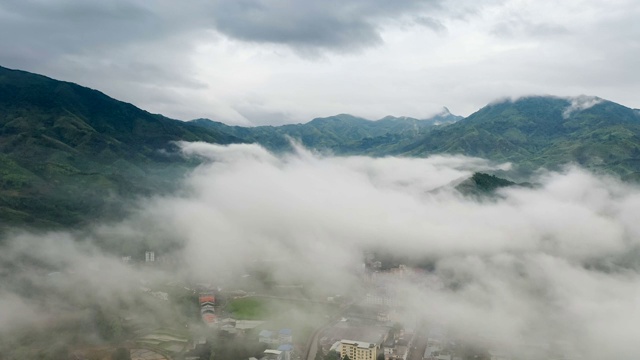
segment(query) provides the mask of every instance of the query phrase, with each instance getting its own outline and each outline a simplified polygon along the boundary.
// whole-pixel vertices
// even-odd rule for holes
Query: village
[[[518,360],[504,351],[473,346],[448,331],[446,324],[431,322],[421,316],[407,316],[407,310],[397,294],[396,284],[403,282],[435,288],[442,286],[437,280],[427,275],[423,269],[409,267],[403,264],[384,265],[370,255],[365,261],[360,278],[361,288],[349,294],[334,294],[324,297],[309,297],[303,284],[272,284],[267,290],[253,274],[243,274],[230,288],[221,288],[211,284],[173,284],[189,303],[183,304],[199,317],[198,325],[171,326],[151,329],[135,317],[127,318],[129,325],[137,328],[135,337],[126,343],[132,360],[217,360],[236,359],[259,360]],[[144,286],[139,289],[158,302],[169,302],[176,298],[175,294]],[[163,260],[150,251],[145,254],[144,262],[145,266],[159,266]],[[557,355],[556,359],[572,359],[564,355]]]

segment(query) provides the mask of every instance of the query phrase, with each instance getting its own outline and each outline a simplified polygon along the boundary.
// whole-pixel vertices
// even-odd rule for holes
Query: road
[[[410,350],[408,355],[407,360],[422,360],[423,356],[427,346],[427,339],[428,339],[425,328],[421,327],[416,334],[416,337]]]
[[[310,338],[309,342],[307,344],[307,349],[305,355],[306,357],[303,359],[310,360],[314,360],[317,352],[319,334],[320,335],[328,325],[323,326],[323,327],[316,329]]]
[[[319,338],[323,331],[334,324],[342,318],[347,311],[356,302],[354,301],[349,303],[342,306],[339,312],[330,319],[325,323],[316,329],[312,334],[307,344],[305,355],[303,358],[305,360],[314,360],[318,349],[318,342]]]

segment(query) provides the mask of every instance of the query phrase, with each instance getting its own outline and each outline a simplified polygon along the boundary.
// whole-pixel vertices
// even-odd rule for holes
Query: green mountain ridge
[[[461,182],[455,186],[455,189],[466,195],[479,196],[489,196],[494,194],[498,189],[510,187],[531,187],[531,184],[527,183],[518,183],[489,174],[480,172],[476,172],[470,177]]]
[[[0,67],[0,176],[0,216],[4,224],[11,223],[29,224],[36,226],[72,225],[86,221],[112,207],[115,212],[120,209],[120,197],[150,193],[170,188],[172,179],[183,174],[188,165],[183,158],[171,153],[173,140],[202,141],[228,143],[242,141],[228,134],[200,128],[193,125],[143,111],[130,104],[117,101],[100,92],[71,83],[58,81],[39,75]]]
[[[531,171],[541,167],[556,169],[568,163],[574,163],[596,172],[614,173],[628,179],[638,179],[640,168],[640,115],[634,110],[604,99],[593,106],[566,114],[566,110],[571,106],[571,101],[565,98],[534,96],[512,101],[490,104],[461,121],[446,127],[439,128],[408,145],[393,150],[392,154],[408,156],[423,156],[436,153],[447,153],[481,157],[497,161],[511,161],[522,169]]]
[[[370,120],[347,114],[341,114],[329,117],[317,118],[303,124],[291,124],[274,127],[270,126],[248,127],[232,126],[206,119],[198,119],[188,122],[204,128],[214,129],[243,139],[252,142],[256,142],[273,151],[282,151],[291,150],[290,137],[299,141],[306,147],[342,154],[358,154],[368,147],[367,143],[374,139],[382,139],[384,143],[395,143],[394,139],[413,139],[425,134],[438,126],[455,123],[463,117],[451,114],[446,107],[443,112],[427,119],[419,119],[408,117],[399,117],[387,116],[378,120]]]
[[[568,163],[576,163],[593,171],[616,174],[626,180],[640,181],[640,111],[601,99],[584,97],[570,98],[535,96],[492,103],[465,118],[453,115],[447,110],[429,119],[389,116],[373,121],[346,114],[314,119],[308,123],[277,126],[239,127],[205,119],[184,122],[144,111],[130,104],[115,100],[96,90],[30,73],[0,67],[0,221],[0,226],[13,225],[48,228],[83,224],[98,218],[121,216],[127,199],[172,190],[183,175],[198,164],[196,160],[183,158],[176,151],[175,141],[201,141],[213,143],[258,143],[273,151],[279,152],[291,150],[291,138],[314,150],[338,155],[401,156],[426,156],[434,154],[460,154],[513,163],[518,172],[525,175],[541,167],[557,169]]]

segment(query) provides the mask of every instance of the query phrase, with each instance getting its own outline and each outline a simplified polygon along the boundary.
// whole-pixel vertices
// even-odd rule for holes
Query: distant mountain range
[[[330,151],[337,154],[360,154],[389,145],[393,145],[403,140],[417,138],[428,133],[439,126],[451,124],[464,118],[451,114],[447,108],[443,108],[442,112],[428,119],[418,119],[407,117],[397,117],[389,116],[373,121],[347,114],[342,114],[324,118],[316,118],[305,124],[293,124],[274,127],[270,126],[248,127],[232,126],[206,119],[193,120],[188,123],[234,136],[248,142],[256,142],[273,151],[291,150],[291,139],[299,140],[306,147],[324,151]]]
[[[276,127],[266,126],[250,128],[230,126],[209,120],[200,119],[189,122],[195,125],[229,134],[248,142],[257,142],[272,150],[285,150],[289,148],[288,136],[298,140],[307,147],[342,155],[352,154],[378,156],[394,155],[401,156],[425,156],[442,153],[475,156],[503,162],[513,162],[520,173],[525,175],[541,167],[556,169],[568,163],[578,164],[593,171],[617,174],[625,180],[640,181],[640,110],[629,108],[613,102],[594,97],[581,96],[574,98],[564,98],[548,96],[533,96],[512,100],[506,100],[489,104],[466,118],[453,115],[446,110],[433,118],[424,120],[388,117],[375,121],[371,121],[344,114],[326,118],[315,119],[305,124],[287,125]]]
[[[278,126],[240,127],[204,119],[184,122],[149,113],[130,104],[115,100],[96,90],[30,73],[0,67],[0,217],[2,223],[46,227],[78,225],[97,217],[121,215],[123,198],[171,190],[177,180],[197,163],[177,155],[171,141],[203,141],[223,144],[245,142],[256,142],[275,152],[290,150],[290,137],[317,151],[340,155],[403,156],[425,156],[438,153],[460,154],[513,162],[518,170],[525,174],[540,167],[555,168],[568,163],[576,163],[592,170],[616,174],[630,181],[640,181],[640,111],[594,97],[563,98],[546,96],[529,97],[492,103],[466,118],[453,115],[445,108],[442,113],[428,119],[388,117],[373,121],[345,114],[315,119],[307,123]]]
[[[437,129],[406,146],[396,149],[391,153],[409,156],[422,156],[435,153],[458,153],[501,161],[510,161],[517,165],[520,170],[529,171],[542,167],[553,169],[568,163],[575,163],[596,172],[614,173],[628,180],[640,180],[640,116],[638,111],[615,103],[597,98],[583,96],[571,99],[552,97],[528,97],[513,101],[504,101],[488,105],[461,121],[449,126]]]

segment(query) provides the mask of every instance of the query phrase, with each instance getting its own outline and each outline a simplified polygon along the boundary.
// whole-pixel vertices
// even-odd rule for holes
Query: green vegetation
[[[413,156],[423,156],[436,153],[452,153],[476,156],[498,161],[508,161],[514,163],[520,171],[527,173],[542,167],[556,169],[568,163],[575,163],[597,172],[615,173],[625,178],[634,178],[640,171],[640,116],[633,110],[612,102],[604,101],[587,109],[566,115],[565,111],[571,105],[567,99],[549,97],[528,97],[513,102],[507,101],[487,106],[463,120],[449,126],[436,129],[410,145],[395,149],[391,153]]]
[[[0,226],[0,231],[9,226],[36,228],[76,227],[100,219],[118,219],[124,216],[129,203],[142,196],[173,191],[185,175],[200,162],[180,156],[175,141],[201,141],[216,143],[256,142],[273,151],[291,151],[291,137],[311,149],[340,155],[403,156],[425,156],[444,153],[477,156],[501,162],[513,162],[515,170],[509,174],[524,177],[540,167],[555,169],[572,162],[596,172],[612,173],[630,181],[640,181],[640,112],[605,100],[587,109],[566,114],[570,100],[551,97],[533,97],[491,104],[462,120],[447,112],[426,120],[387,117],[374,122],[345,114],[313,120],[305,124],[245,128],[202,119],[184,122],[149,113],[132,105],[115,100],[98,91],[34,74],[0,67]],[[490,178],[487,183],[476,185],[492,187]]]
[[[178,140],[226,143],[241,141],[233,136],[146,112],[126,103],[115,100],[99,92],[75,84],[53,80],[42,76],[0,67],[0,213],[3,225],[26,225],[32,228],[78,225],[100,217],[120,217],[125,206],[123,199],[131,199],[137,196],[171,190],[186,171],[196,165],[176,154],[173,142]]]
[[[465,194],[472,195],[487,195],[492,193],[501,188],[515,186],[529,186],[529,184],[519,184],[496,176],[483,173],[476,172],[468,179],[456,186],[456,189]]]
[[[474,173],[471,179],[478,187],[485,191],[492,191],[498,188],[511,186],[516,185],[514,182],[491,175],[483,173],[477,173]]]
[[[340,355],[337,351],[333,350],[330,350],[324,357],[325,360],[338,360],[340,359]]]
[[[338,154],[353,154],[377,156],[395,155],[419,157],[443,153],[482,157],[497,161],[515,163],[517,171],[526,176],[540,167],[556,170],[565,164],[574,163],[597,172],[615,173],[628,180],[640,179],[640,115],[637,111],[609,101],[603,101],[587,109],[566,114],[566,110],[572,104],[567,99],[551,97],[529,97],[513,101],[506,101],[489,105],[460,121],[452,115],[437,119],[421,120],[406,118],[386,118],[374,122],[348,115],[317,119],[305,124],[288,125],[277,127],[266,126],[253,128],[232,127],[202,119],[191,122],[201,127],[219,130],[251,142],[257,142],[272,150],[286,150],[290,148],[287,136],[298,140],[307,147]],[[435,126],[442,122],[447,126]]]
[[[129,350],[125,348],[117,348],[112,355],[112,360],[131,360],[131,358]]]
[[[291,150],[291,144],[290,139],[295,139],[306,147],[329,152],[343,154],[355,154],[385,146],[390,143],[396,143],[401,140],[416,139],[432,130],[439,124],[451,124],[463,118],[446,112],[428,119],[419,120],[414,118],[402,117],[398,118],[389,116],[376,121],[372,121],[346,114],[342,114],[324,118],[317,118],[305,124],[290,124],[277,127],[271,126],[263,126],[250,128],[231,126],[205,119],[194,120],[189,123],[205,128],[214,129],[241,138],[248,142],[256,142],[273,151]]]
[[[248,359],[251,357],[260,358],[267,347],[266,344],[259,343],[256,341],[247,341],[246,339],[231,337],[226,338],[222,335],[219,334],[211,344],[209,359],[218,360],[227,360]],[[201,358],[205,359],[207,358],[201,357]]]
[[[231,312],[233,318],[241,320],[256,320],[265,319],[268,313],[268,300],[262,298],[252,297],[248,297],[246,298],[242,298],[231,300],[227,306],[227,311]]]

